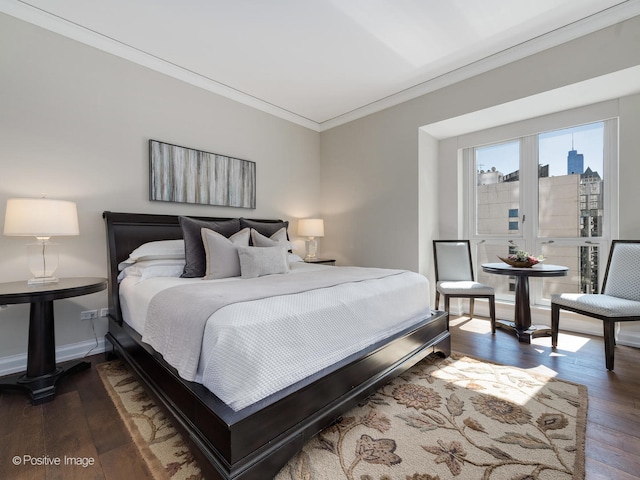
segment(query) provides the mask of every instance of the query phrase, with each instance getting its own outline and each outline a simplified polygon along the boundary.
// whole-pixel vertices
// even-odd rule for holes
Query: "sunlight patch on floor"
[[[563,356],[563,352],[570,352],[575,353],[585,346],[591,340],[583,336],[577,336],[570,333],[559,332],[558,339],[558,345],[555,352],[550,352],[549,356]],[[454,326],[465,331],[482,334],[491,334],[490,322],[489,319],[478,319],[467,316],[459,316],[450,320],[450,326]],[[531,345],[540,346],[535,350],[543,354],[545,350],[551,347],[551,336],[543,336],[531,339]]]
[[[534,351],[541,356],[549,357],[569,357],[583,348],[590,342],[590,338],[578,334],[574,334],[567,332],[559,332],[558,339],[558,345],[555,350],[551,348],[551,336],[544,336],[531,339],[531,346]],[[487,318],[478,319],[467,316],[459,316],[450,320],[450,326],[454,326],[461,330],[478,334],[491,334],[490,320]],[[548,377],[557,377],[558,373],[550,367],[540,364],[535,367],[529,368],[519,368],[529,373],[539,374]],[[513,341],[517,342],[515,335],[513,335]]]
[[[450,316],[450,326],[458,326],[470,320],[468,316],[458,316],[460,317],[451,318]]]
[[[547,344],[546,348],[537,348],[533,349],[539,354],[544,355],[548,354],[549,357],[565,357],[568,355],[554,351],[547,352],[549,347]]]
[[[564,333],[560,332],[558,338],[558,345],[556,348],[557,351],[577,352],[587,344],[590,340],[589,338],[578,336],[573,335],[568,333]]]
[[[510,403],[520,405],[525,405],[531,401],[547,382],[542,378],[536,376],[534,380],[528,375],[537,374],[548,377],[553,377],[557,375],[554,371],[543,366],[527,369],[505,365],[493,364],[489,361],[479,367],[475,362],[480,359],[462,356],[461,358],[454,361],[452,367],[446,366],[432,373],[434,377],[453,383],[459,387],[474,390],[482,393],[486,393]],[[461,379],[458,372],[467,372],[467,376]]]
[[[559,374],[556,371],[544,365],[539,365],[533,368],[523,369],[530,373],[535,373],[549,377],[555,377]]]
[[[450,322],[450,325],[457,326],[462,330],[482,334],[491,334],[491,328],[489,320],[470,319],[467,315]]]

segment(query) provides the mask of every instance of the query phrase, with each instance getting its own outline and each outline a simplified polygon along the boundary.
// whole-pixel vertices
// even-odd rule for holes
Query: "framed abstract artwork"
[[[255,162],[240,159],[174,145],[150,139],[149,144],[150,172],[150,200],[183,203],[191,203],[256,209],[256,166]]]

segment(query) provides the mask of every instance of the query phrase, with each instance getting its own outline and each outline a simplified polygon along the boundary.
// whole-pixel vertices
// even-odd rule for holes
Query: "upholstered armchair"
[[[469,298],[469,316],[473,319],[474,311],[474,299],[479,298],[488,298],[491,322],[491,331],[494,335],[496,322],[495,313],[495,292],[493,287],[475,281],[474,277],[470,245],[469,240],[433,240],[436,282],[436,290],[435,305],[438,309],[441,293],[444,297],[444,309],[449,314],[450,298]]]
[[[551,296],[551,309],[552,347],[557,348],[560,313],[561,309],[570,311],[598,319],[603,321],[605,357],[606,369],[614,370],[615,327],[617,322],[634,321],[640,321],[640,241],[616,240],[612,244],[600,294],[587,294],[565,293]]]

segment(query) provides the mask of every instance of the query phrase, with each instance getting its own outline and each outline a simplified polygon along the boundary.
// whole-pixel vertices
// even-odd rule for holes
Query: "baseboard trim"
[[[617,344],[622,345],[634,347],[640,347],[640,331],[630,331],[625,329],[622,323],[619,323],[616,339]]]
[[[104,336],[95,340],[89,340],[72,344],[63,345],[56,348],[56,359],[57,363],[61,363],[72,360],[82,358],[89,354],[92,355],[105,352],[105,343]],[[0,376],[26,371],[27,363],[27,353],[0,358]]]

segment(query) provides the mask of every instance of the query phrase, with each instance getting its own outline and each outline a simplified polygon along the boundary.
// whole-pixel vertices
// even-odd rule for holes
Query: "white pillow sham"
[[[185,253],[184,240],[180,239],[174,240],[165,240],[149,242],[143,244],[132,251],[127,259],[119,264],[119,271],[137,262],[148,260],[167,259],[185,259]]]
[[[206,262],[205,280],[241,276],[241,268],[238,253],[238,247],[249,246],[250,229],[246,228],[234,234],[228,238],[221,234],[206,228],[202,228],[201,233],[205,252]]]
[[[185,259],[157,259],[155,260],[145,260],[137,262],[123,269],[118,276],[118,282],[122,281],[124,278],[132,276],[137,277],[141,280],[156,277],[180,277],[185,265]]]
[[[254,278],[266,275],[288,273],[289,269],[288,256],[286,247],[279,245],[270,247],[240,247],[237,249],[239,258],[242,278]]]

